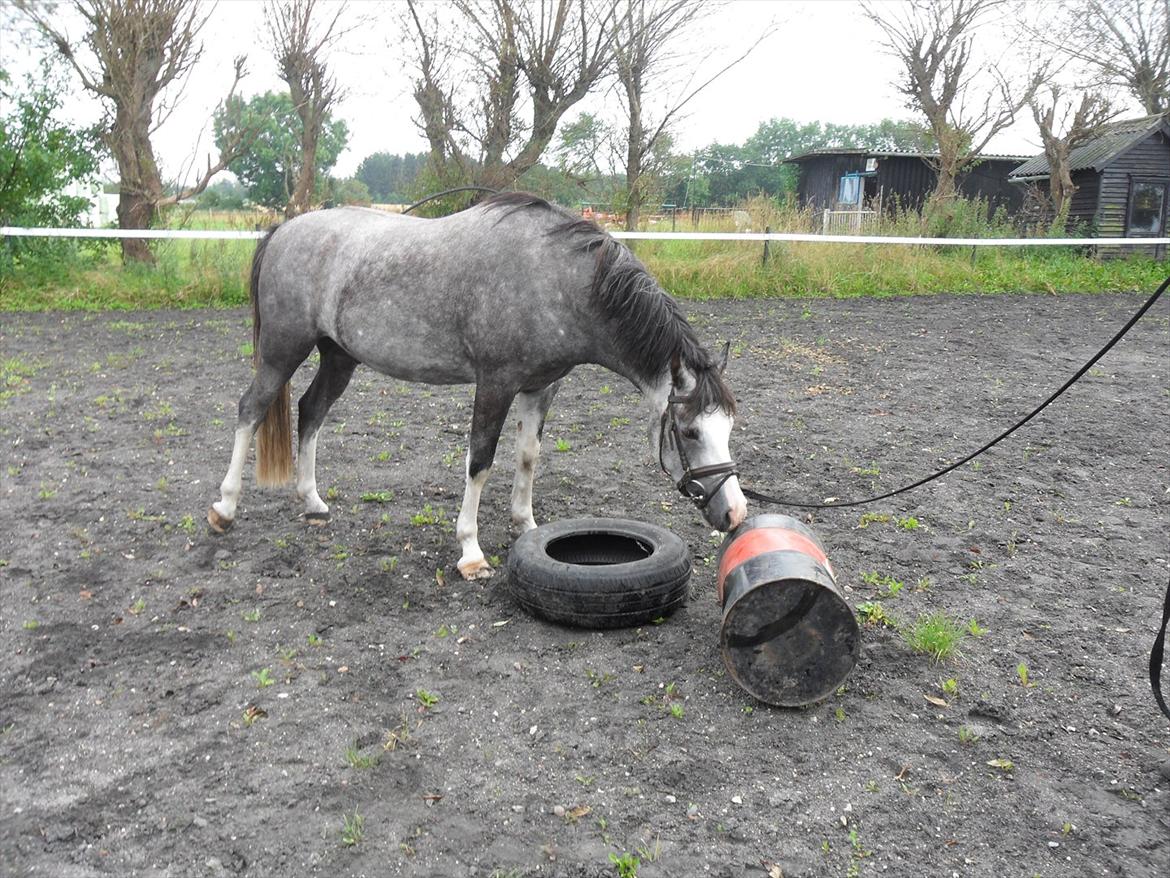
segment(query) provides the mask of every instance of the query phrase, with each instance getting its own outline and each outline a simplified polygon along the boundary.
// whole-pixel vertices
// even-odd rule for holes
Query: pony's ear
[[[675,351],[672,356],[670,365],[671,371],[672,386],[676,388],[680,385],[681,371],[681,361],[679,352]]]
[[[726,341],[721,356],[718,363],[718,370],[721,374],[724,372],[728,363],[730,350],[730,341]]]

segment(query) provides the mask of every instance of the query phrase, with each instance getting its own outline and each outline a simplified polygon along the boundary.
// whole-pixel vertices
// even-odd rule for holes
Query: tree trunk
[[[1062,216],[1066,215],[1066,207],[1077,189],[1072,180],[1067,160],[1067,154],[1062,155],[1057,153],[1049,156],[1050,171],[1049,188],[1054,221],[1059,221]]]
[[[626,173],[627,198],[625,227],[627,231],[637,231],[644,198],[642,186],[642,127],[631,118],[630,135],[627,152]]]
[[[294,188],[285,210],[285,217],[288,219],[310,210],[312,206],[316,179],[317,125],[310,117],[303,120],[300,164]]]
[[[148,229],[154,212],[152,202],[138,193],[123,188],[120,193],[117,209],[119,228],[123,230]],[[139,263],[152,265],[156,262],[147,240],[138,238],[122,238],[121,243],[122,256],[124,263]]]
[[[160,173],[154,157],[149,134],[150,112],[132,114],[119,107],[108,141],[119,169],[119,199],[117,212],[120,230],[142,230],[150,228],[155,216],[155,206],[162,197],[163,189]],[[154,264],[155,260],[147,240],[123,238],[121,244],[124,262]]]
[[[930,196],[930,201],[937,205],[952,200],[957,192],[955,163],[951,161],[945,162],[941,156],[936,185]]]

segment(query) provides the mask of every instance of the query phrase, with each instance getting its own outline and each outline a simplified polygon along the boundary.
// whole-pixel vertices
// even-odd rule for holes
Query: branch
[[[776,32],[777,26],[773,23],[741,54],[704,81],[666,112],[662,120],[651,137],[646,141],[645,152],[650,151],[670,122],[684,107],[688,103],[725,73],[743,61],[767,38]]]
[[[206,170],[198,182],[192,186],[181,189],[171,196],[164,196],[158,203],[158,207],[164,207],[199,194],[204,191],[214,176],[227,168],[229,164],[249,149],[264,125],[256,119],[246,123],[241,119],[240,126],[226,141],[220,152],[218,161],[213,164],[209,156]],[[238,56],[234,61],[234,79],[227,95],[219,106],[230,107],[239,83],[246,75],[245,56]]]
[[[97,82],[89,71],[82,67],[68,38],[63,32],[56,29],[37,9],[36,5],[28,0],[14,0],[16,8],[25,15],[42,34],[69,63],[79,77],[84,88],[106,98],[113,99],[116,95],[110,88]],[[78,5],[79,11],[89,19],[85,9]]]

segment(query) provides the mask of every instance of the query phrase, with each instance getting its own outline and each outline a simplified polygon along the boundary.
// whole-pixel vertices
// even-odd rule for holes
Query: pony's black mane
[[[609,325],[624,358],[645,381],[651,382],[660,377],[666,364],[680,362],[691,370],[697,382],[684,407],[684,416],[689,418],[718,407],[734,414],[735,399],[710,353],[702,346],[675,300],[667,294],[630,250],[593,222],[582,218],[533,194],[521,192],[502,192],[480,202],[484,208],[504,210],[504,217],[528,209],[548,211],[560,220],[547,234],[566,237],[575,251],[595,254],[596,262],[591,291],[600,315]]]

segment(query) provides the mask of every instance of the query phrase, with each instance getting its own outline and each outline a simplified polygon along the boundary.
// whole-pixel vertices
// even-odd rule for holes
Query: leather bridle
[[[659,440],[659,460],[662,471],[673,479],[664,461],[664,447],[668,427],[672,446],[677,449],[683,472],[676,485],[679,492],[693,502],[699,510],[704,510],[726,481],[739,474],[733,461],[691,468],[673,406],[688,402],[690,398],[672,393],[668,397],[666,408],[661,417]],[[723,476],[709,489],[705,480]]]

